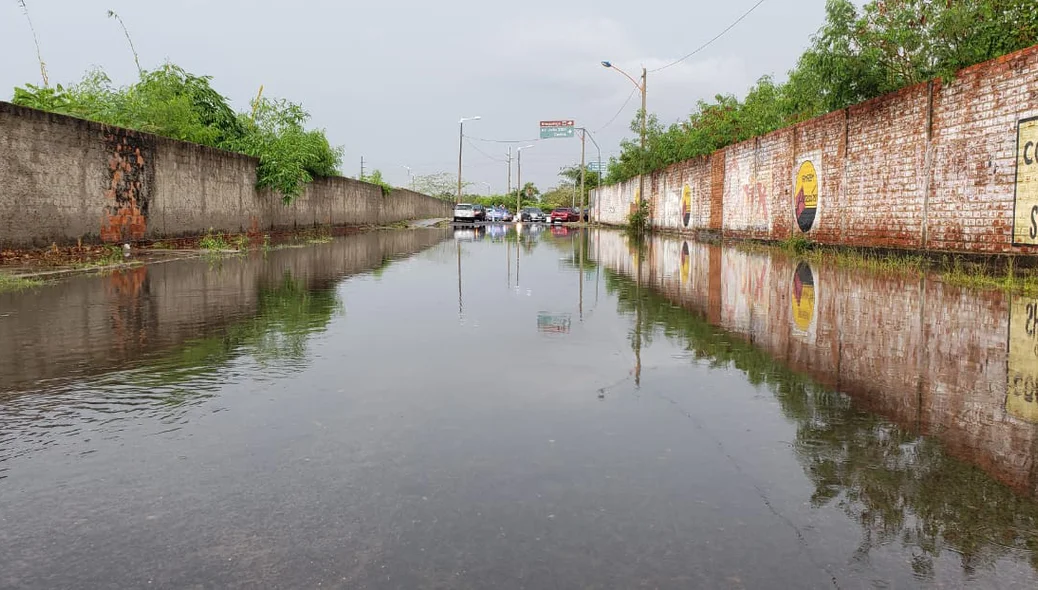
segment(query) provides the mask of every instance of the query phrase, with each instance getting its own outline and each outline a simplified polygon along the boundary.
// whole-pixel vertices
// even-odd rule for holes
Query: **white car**
[[[462,221],[473,222],[477,220],[478,216],[478,211],[472,204],[463,203],[455,205],[453,212],[453,221],[457,222]]]

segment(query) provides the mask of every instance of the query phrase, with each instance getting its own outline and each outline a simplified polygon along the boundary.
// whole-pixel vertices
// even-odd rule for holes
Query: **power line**
[[[638,90],[638,88],[634,88],[631,92],[624,103],[612,118],[606,123],[599,128],[594,131],[595,134],[603,130],[613,123],[616,119],[623,111],[627,106]]]
[[[531,142],[540,141],[540,138],[532,139],[507,140],[489,139],[469,136],[465,136],[466,138],[477,141],[493,143],[527,143]]]
[[[719,39],[736,26],[747,17],[766,0],[759,0],[758,2],[726,28],[713,38],[690,53],[679,59],[658,68],[649,71],[656,72],[663,70],[679,63],[698,53]]]
[[[474,144],[468,136],[465,136],[465,138],[470,147],[489,159],[499,162],[505,163],[508,160],[498,158],[491,155],[485,152]]]

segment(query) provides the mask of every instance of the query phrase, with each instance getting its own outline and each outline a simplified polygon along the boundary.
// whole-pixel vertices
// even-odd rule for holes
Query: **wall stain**
[[[154,176],[153,147],[149,139],[137,134],[114,129],[105,132],[102,138],[109,159],[102,176],[102,189],[106,201],[99,235],[104,242],[116,242],[142,239],[146,235],[149,204]]]

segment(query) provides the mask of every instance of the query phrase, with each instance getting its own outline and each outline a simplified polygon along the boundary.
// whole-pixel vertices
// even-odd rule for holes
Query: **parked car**
[[[477,212],[473,204],[461,203],[454,206],[453,217],[454,222],[472,222],[477,220]]]
[[[524,222],[543,222],[547,221],[547,217],[541,209],[534,207],[526,207],[521,210],[520,215],[520,220]]]
[[[554,209],[551,214],[551,223],[576,222],[580,221],[580,216],[574,209],[562,207]]]
[[[493,221],[506,222],[511,220],[511,215],[508,210],[502,207],[491,207],[487,212],[487,221]]]

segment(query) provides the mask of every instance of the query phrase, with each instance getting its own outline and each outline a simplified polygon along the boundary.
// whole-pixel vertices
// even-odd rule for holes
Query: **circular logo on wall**
[[[688,282],[690,274],[690,249],[687,241],[682,244],[680,259],[680,280],[682,284]]]
[[[808,232],[813,226],[817,212],[819,192],[818,176],[814,164],[811,160],[805,160],[800,165],[796,175],[795,188],[795,214],[798,226],[802,232]]]
[[[681,208],[681,216],[682,222],[685,227],[689,226],[691,214],[691,187],[687,184],[685,184],[682,191]]]

